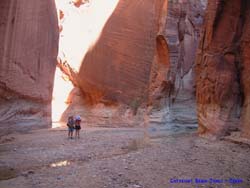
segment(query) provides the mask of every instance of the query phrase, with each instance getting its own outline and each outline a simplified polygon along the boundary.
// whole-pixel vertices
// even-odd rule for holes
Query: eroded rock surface
[[[190,123],[192,124],[197,122],[195,98],[194,66],[196,49],[197,49],[206,6],[206,0],[192,0],[190,1],[169,1],[168,4],[167,15],[165,15],[166,24],[161,31],[158,36],[156,52],[156,57],[151,70],[151,103],[154,107],[151,116],[151,121],[157,123],[176,122],[185,124]]]
[[[66,74],[73,83],[75,87],[75,91],[82,91],[81,96],[84,100],[75,95],[73,91],[69,93],[71,101],[61,120],[65,120],[68,115],[78,113],[88,119],[90,124],[108,124],[112,126],[119,124],[126,125],[131,123],[131,118],[136,114],[141,114],[139,107],[146,103],[149,89],[150,74],[157,44],[157,40],[160,41],[157,37],[160,32],[165,27],[167,8],[167,1],[163,0],[145,1],[141,2],[133,1],[120,1],[116,0],[105,2],[95,0],[87,1],[80,1],[76,4],[67,0],[63,1],[56,1],[58,10],[60,33],[59,58],[58,65],[63,73]],[[166,47],[161,52],[167,56]],[[144,119],[142,115],[133,118],[137,119]],[[89,101],[91,105],[84,103]]]
[[[196,81],[197,85],[197,101],[199,129],[201,134],[211,134],[219,136],[226,134],[231,128],[239,128],[241,122],[243,127],[243,134],[249,137],[249,114],[250,116],[249,107],[249,64],[250,60],[249,53],[249,36],[250,2],[243,0],[239,1],[230,0],[226,1],[209,1],[206,16],[206,23],[204,28],[203,35],[199,48],[196,64],[197,68],[197,77]]]
[[[85,94],[89,95],[94,102],[105,101],[121,102],[129,104],[142,95],[147,96],[151,66],[154,56],[154,52],[156,45],[156,39],[159,20],[162,10],[162,6],[165,1],[161,0],[132,1],[116,1],[102,2],[95,0],[85,2],[79,6],[67,3],[63,4],[58,3],[62,13],[61,51],[61,60],[65,59],[73,71],[77,73],[77,78],[73,78]],[[72,27],[77,28],[70,33]],[[83,24],[83,28],[78,24]],[[74,50],[71,49],[74,45]]]
[[[201,27],[203,23],[203,16],[206,5],[206,1],[202,0],[184,1],[176,2],[160,0],[140,2],[124,1],[111,1],[108,3],[103,3],[95,0],[84,2],[80,1],[79,6],[66,0],[58,2],[61,36],[60,41],[59,66],[64,73],[68,75],[76,87],[79,87],[83,92],[84,99],[93,102],[95,107],[96,103],[114,104],[118,106],[122,103],[128,105],[134,115],[138,112],[136,111],[147,102],[149,106],[154,106],[153,110],[149,118],[160,123],[165,123],[168,121],[174,121],[184,123],[197,123],[195,107],[194,76],[193,68],[194,64],[195,54],[198,43]],[[93,115],[86,112],[86,105],[81,105],[83,109],[76,103],[72,103],[64,114],[76,113]],[[106,117],[104,123],[108,119],[114,119],[117,115],[126,117],[125,113],[120,113],[120,107],[112,107],[110,112],[110,106],[106,106],[110,115]],[[103,14],[104,19],[94,22],[88,22]],[[94,119],[99,119],[99,114],[102,120],[102,113],[97,113]],[[97,9],[98,6],[103,6],[102,10]],[[125,12],[123,7],[127,7]],[[83,23],[84,27],[80,27]]]
[[[0,66],[0,118],[1,126],[8,124],[9,131],[14,124],[23,122],[25,126],[31,124],[37,126],[43,124],[48,126],[51,118],[50,109],[50,103],[52,98],[53,80],[56,63],[58,40],[58,28],[56,16],[56,11],[54,1],[50,0],[38,1],[30,1],[28,4],[23,1],[15,0],[12,1],[4,0],[0,2]]]
[[[128,104],[135,100],[146,101],[142,99],[142,95],[147,97],[151,66],[154,56],[154,51],[156,46],[155,42],[157,33],[158,16],[159,12],[156,11],[161,4],[156,0],[137,1],[132,0],[128,1],[119,1],[115,9],[110,17],[107,21],[103,29],[99,39],[93,48],[89,50],[84,59],[78,75],[81,77],[80,86],[84,91],[93,91],[93,96],[95,97],[102,96],[105,100],[120,101]]]

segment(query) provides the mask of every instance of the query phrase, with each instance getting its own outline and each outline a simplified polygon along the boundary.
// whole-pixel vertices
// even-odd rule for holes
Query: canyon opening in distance
[[[87,188],[189,188],[193,187],[226,188],[250,188],[250,182],[250,0],[57,0],[0,0],[0,188],[7,188],[46,188],[68,187]],[[70,116],[81,117],[80,138],[75,136],[75,128],[72,140],[68,132],[67,121]]]

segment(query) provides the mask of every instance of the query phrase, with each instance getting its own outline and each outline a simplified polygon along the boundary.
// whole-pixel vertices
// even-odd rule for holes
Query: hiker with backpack
[[[75,127],[76,131],[75,134],[75,138],[79,138],[78,139],[80,138],[79,132],[80,134],[81,124],[81,118],[79,115],[75,117]]]
[[[69,115],[67,124],[68,128],[68,140],[69,138],[73,139],[73,134],[75,126],[73,125],[75,124],[73,116],[70,116]]]

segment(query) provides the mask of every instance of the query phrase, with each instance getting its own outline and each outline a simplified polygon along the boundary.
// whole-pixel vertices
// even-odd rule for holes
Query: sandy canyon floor
[[[250,188],[250,149],[248,145],[237,144],[224,140],[215,141],[207,140],[196,135],[195,128],[190,127],[188,128],[175,127],[175,129],[167,129],[159,126],[146,129],[132,128],[116,128],[112,129],[96,128],[84,128],[81,132],[81,139],[67,139],[67,131],[66,127],[62,128],[32,131],[26,134],[21,134],[17,133],[8,135],[0,138],[0,187],[3,188],[194,188],[202,187],[211,188]]]

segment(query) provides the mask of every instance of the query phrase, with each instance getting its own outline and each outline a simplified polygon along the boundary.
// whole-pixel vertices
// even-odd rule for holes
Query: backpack
[[[69,120],[67,123],[67,126],[70,128],[74,128],[74,121],[73,120]]]

